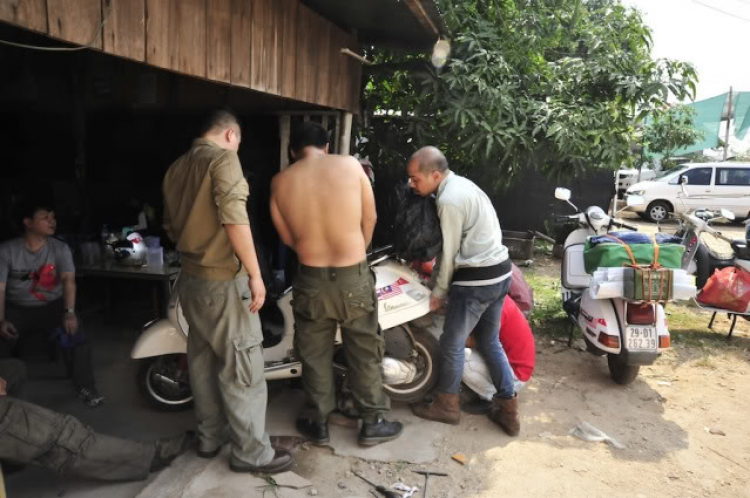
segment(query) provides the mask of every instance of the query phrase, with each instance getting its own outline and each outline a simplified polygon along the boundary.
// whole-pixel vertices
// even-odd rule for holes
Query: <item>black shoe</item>
[[[363,423],[358,440],[361,445],[370,446],[393,440],[399,437],[403,431],[403,425],[399,422],[390,422],[380,418],[376,422],[370,423]]]
[[[81,387],[77,389],[78,397],[89,407],[94,408],[100,406],[104,403],[104,396],[100,395],[95,387],[87,388]]]
[[[168,438],[161,438],[155,442],[156,450],[151,464],[150,471],[153,472],[161,470],[169,466],[174,459],[183,453],[197,441],[195,433],[190,431],[180,435]]]
[[[209,451],[198,449],[197,451],[197,455],[199,458],[208,459],[212,459],[216,457],[221,451],[222,450],[222,446],[218,446],[215,450]]]
[[[292,457],[290,452],[285,450],[277,449],[276,448],[274,458],[268,464],[258,467],[241,462],[237,462],[233,459],[230,460],[230,469],[234,472],[242,473],[245,472],[254,472],[272,474],[281,472],[289,469],[292,465]]]
[[[315,445],[324,445],[330,442],[328,424],[326,423],[316,423],[307,418],[300,418],[296,420],[296,428],[300,433],[304,435]]]

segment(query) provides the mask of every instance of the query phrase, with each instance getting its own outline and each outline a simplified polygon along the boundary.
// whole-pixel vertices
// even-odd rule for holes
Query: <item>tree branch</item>
[[[368,74],[382,74],[393,73],[397,71],[428,72],[429,68],[426,61],[414,59],[412,60],[375,64],[369,66],[363,67],[364,72]]]

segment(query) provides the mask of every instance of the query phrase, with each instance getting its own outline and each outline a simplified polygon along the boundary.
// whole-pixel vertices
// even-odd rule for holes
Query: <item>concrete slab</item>
[[[249,473],[243,474],[232,472],[228,466],[229,451],[227,447],[218,457],[211,460],[200,459],[194,454],[186,454],[178,459],[138,494],[136,498],[202,498],[206,497],[217,498],[262,498],[269,495],[268,490],[274,487],[275,494],[270,495],[282,498],[301,498],[307,496],[306,491],[294,489],[297,485],[310,486],[309,481],[290,472],[285,472],[298,478],[291,481],[292,487],[281,486],[275,487],[268,481]]]
[[[395,405],[388,418],[401,421],[404,425],[404,434],[397,440],[371,447],[360,446],[357,441],[358,430],[330,424],[330,446],[336,455],[386,462],[403,461],[416,464],[433,462],[439,454],[433,443],[446,435],[450,429],[447,425],[423,420],[413,415],[409,407],[404,405]],[[304,393],[300,390],[286,390],[269,399],[269,410],[267,418],[267,426],[270,433],[276,435],[284,435],[297,434],[294,424],[295,419],[304,401]]]
[[[273,476],[274,481],[280,486],[290,488],[296,489],[300,489],[312,486],[312,482],[297,474],[291,471],[287,471]]]

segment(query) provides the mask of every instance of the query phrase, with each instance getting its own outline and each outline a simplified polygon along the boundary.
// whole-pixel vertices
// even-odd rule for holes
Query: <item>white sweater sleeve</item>
[[[450,205],[438,205],[438,214],[440,221],[443,242],[442,251],[440,257],[440,264],[433,293],[433,297],[443,298],[448,292],[454,272],[454,268],[456,257],[460,251],[463,223],[463,217],[458,207]]]

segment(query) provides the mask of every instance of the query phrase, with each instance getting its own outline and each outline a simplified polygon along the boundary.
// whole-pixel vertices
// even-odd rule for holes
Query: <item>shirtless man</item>
[[[371,240],[376,218],[374,198],[370,182],[358,161],[350,156],[328,155],[328,137],[324,127],[308,121],[292,131],[290,147],[294,164],[277,175],[272,182],[271,215],[282,241],[296,251],[301,266],[293,285],[293,306],[296,328],[296,348],[303,364],[302,381],[308,400],[295,426],[315,444],[326,444],[329,440],[327,417],[336,406],[333,367],[334,340],[338,324],[341,328],[353,395],[363,420],[358,442],[364,445],[373,445],[398,438],[402,431],[402,423],[385,421],[383,416],[389,409],[389,400],[382,387],[381,366],[384,350],[384,340],[378,324],[375,279],[366,262],[366,248]]]

